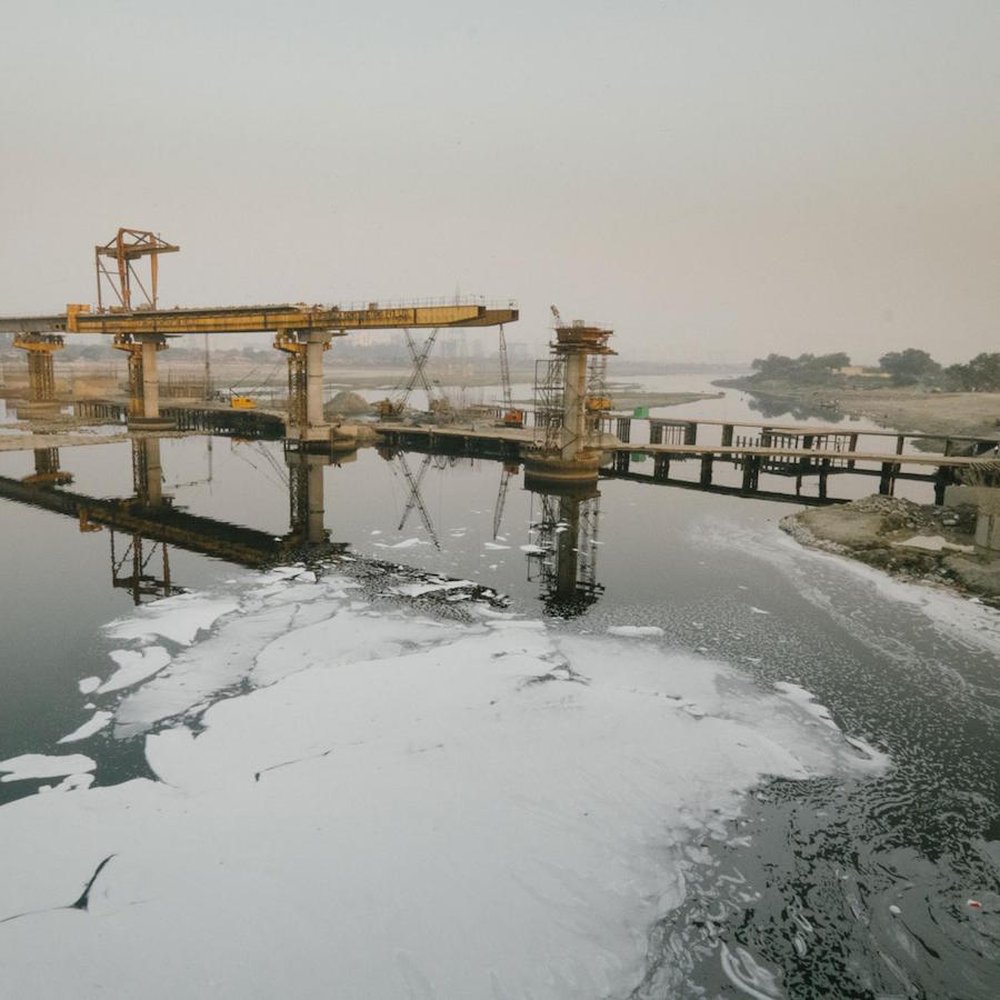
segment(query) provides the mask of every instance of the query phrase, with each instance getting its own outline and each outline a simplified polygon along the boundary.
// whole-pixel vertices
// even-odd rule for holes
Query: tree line
[[[932,358],[928,352],[913,347],[900,351],[888,352],[880,357],[877,368],[864,369],[865,375],[880,374],[888,377],[892,384],[900,386],[921,386],[957,391],[1000,391],[1000,353],[980,353],[969,361],[944,367]],[[753,360],[754,378],[761,380],[779,379],[799,383],[822,383],[847,376],[852,361],[844,351],[820,355],[806,353],[794,358],[773,353]]]

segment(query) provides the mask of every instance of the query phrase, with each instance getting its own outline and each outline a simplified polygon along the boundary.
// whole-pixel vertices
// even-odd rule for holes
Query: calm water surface
[[[689,885],[688,902],[655,930],[648,975],[634,996],[996,998],[1000,989],[1000,615],[972,602],[888,582],[871,571],[798,549],[775,526],[794,505],[732,498],[623,481],[601,480],[598,497],[549,497],[523,489],[523,474],[491,462],[382,456],[372,449],[322,471],[324,526],[355,555],[473,581],[509,595],[513,608],[532,616],[549,615],[559,629],[599,631],[620,624],[661,625],[668,644],[731,662],[764,685],[790,680],[814,693],[845,732],[888,752],[893,765],[879,778],[764,783],[739,823],[747,845],[737,851],[706,843],[715,860],[701,882]],[[77,685],[83,677],[106,673],[109,641],[99,626],[132,608],[130,590],[113,584],[132,564],[114,564],[110,531],[82,532],[77,519],[0,499],[4,641],[0,665],[0,759],[24,752],[59,752],[55,741],[87,719]],[[280,444],[186,438],[161,441],[165,493],[189,512],[283,536],[290,530],[289,474]],[[95,497],[129,497],[132,493],[132,447],[127,443],[62,450],[59,467],[74,477],[65,488]],[[141,745],[99,734],[76,747],[99,760],[99,783],[145,773]],[[167,554],[172,585],[190,590],[218,584],[246,569],[171,547]],[[20,479],[35,472],[34,454],[0,454],[0,476]],[[34,781],[0,784],[0,801],[36,791]],[[145,546],[147,577],[163,577],[162,551]],[[741,420],[746,402],[735,397],[721,418]],[[115,533],[116,557],[133,539]],[[556,559],[531,554],[535,546],[558,551]]]

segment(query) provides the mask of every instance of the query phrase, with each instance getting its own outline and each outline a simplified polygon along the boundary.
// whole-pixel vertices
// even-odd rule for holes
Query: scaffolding
[[[168,549],[165,541],[150,541],[138,533],[132,533],[127,539],[124,549],[116,545],[116,531],[111,527],[111,562],[113,587],[128,591],[135,605],[156,600],[176,594],[184,593],[184,589],[172,584]],[[159,556],[159,573],[155,572],[154,560]]]
[[[64,347],[64,340],[63,336],[36,333],[18,334],[14,339],[12,346],[27,352],[30,399],[35,402],[52,402],[55,397],[55,383],[53,354]]]
[[[535,518],[533,509],[529,534],[528,581],[539,581],[542,598],[550,613],[566,616],[579,614],[598,599],[606,588],[597,581],[597,549],[599,544],[600,496],[597,492],[584,497],[568,494],[541,493],[539,517]]]
[[[547,452],[557,450],[561,447],[563,426],[566,360],[564,355],[558,354],[535,362],[534,393],[534,421],[535,443],[542,446]]]

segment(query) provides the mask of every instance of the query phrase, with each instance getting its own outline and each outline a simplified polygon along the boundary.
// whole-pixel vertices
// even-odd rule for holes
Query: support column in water
[[[526,479],[539,484],[546,482],[595,481],[606,443],[602,431],[603,416],[609,412],[611,404],[604,379],[604,367],[607,357],[616,353],[607,345],[613,330],[587,325],[578,320],[567,326],[559,321],[555,328],[556,340],[551,345],[554,361],[549,366],[549,372],[562,372],[562,383],[557,385],[554,377],[543,386],[542,418],[548,427],[558,420],[559,441],[547,439],[543,446],[527,458],[525,464]]]
[[[560,458],[566,461],[573,461],[580,451],[589,446],[586,424],[587,372],[588,355],[582,352],[567,353],[565,368],[564,399]]]
[[[332,337],[343,334],[328,330],[281,330],[275,336],[274,347],[289,355],[289,411],[287,433],[288,438],[299,442],[300,446],[330,447],[331,425],[326,421],[323,410],[323,354],[329,349]]]
[[[158,351],[167,347],[163,338],[152,338],[144,336],[141,341],[142,399],[142,416],[147,419],[155,419],[159,417],[159,392],[158,369],[156,356]]]
[[[170,429],[173,421],[161,417],[159,407],[159,387],[157,353],[167,348],[166,338],[158,334],[133,334],[126,333],[116,335],[113,346],[127,353],[129,380],[129,426],[151,429]]]
[[[310,331],[306,336],[306,426],[304,436],[306,440],[329,440],[329,424],[326,423],[323,412],[323,355],[330,345],[330,336],[327,332]]]
[[[136,496],[142,505],[152,507],[160,506],[164,503],[163,488],[163,474],[159,438],[144,436],[132,439],[133,459],[133,488]]]

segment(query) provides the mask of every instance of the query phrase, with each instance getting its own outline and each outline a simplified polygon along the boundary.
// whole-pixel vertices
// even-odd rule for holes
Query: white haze
[[[150,4],[37,2],[4,3],[0,96],[4,156],[0,160],[0,314],[43,311],[94,298],[91,249],[122,225],[154,229],[184,249],[162,262],[163,304],[234,304],[267,301],[345,302],[472,293],[521,301],[523,321],[507,335],[542,350],[551,301],[566,315],[615,324],[624,357],[742,362],[762,353],[843,350],[866,362],[891,349],[920,346],[947,363],[995,348],[998,305],[996,234],[1000,227],[1000,75],[996,73],[1000,7],[989,0],[884,0],[876,4],[667,0],[403,4],[327,4],[312,0]]]

